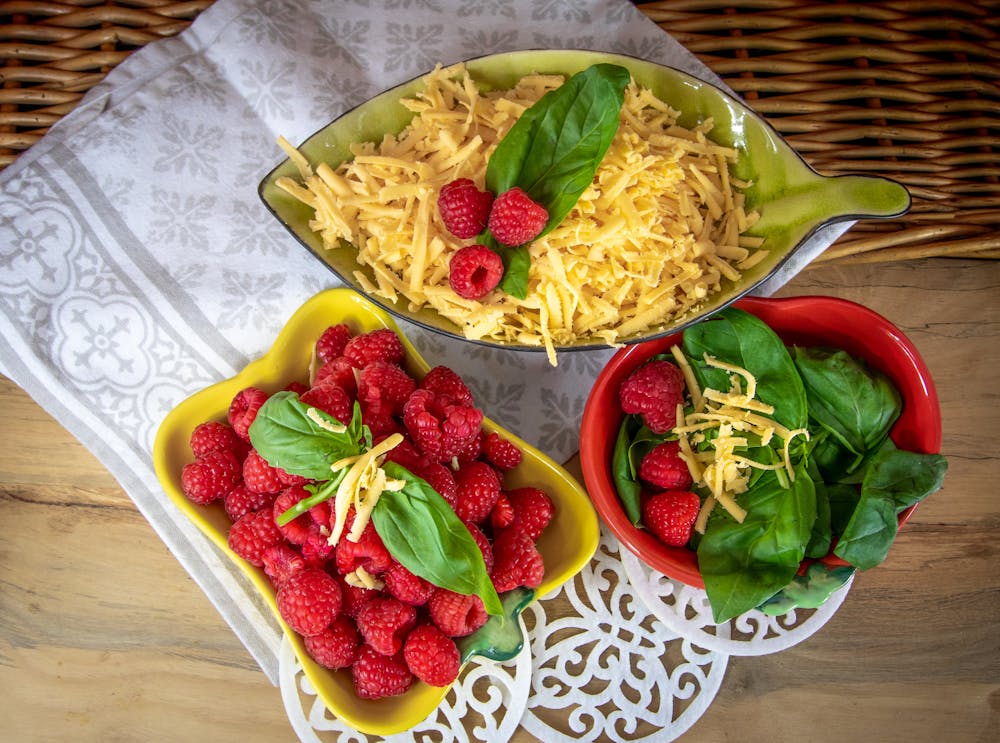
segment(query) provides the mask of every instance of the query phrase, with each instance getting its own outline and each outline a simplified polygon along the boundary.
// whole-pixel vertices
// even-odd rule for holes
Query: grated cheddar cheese
[[[481,92],[462,65],[436,69],[426,77],[423,92],[403,102],[416,116],[400,134],[352,146],[353,158],[334,169],[323,163],[312,167],[285,139],[279,142],[299,168],[300,180],[281,178],[277,185],[316,210],[310,224],[331,251],[346,241],[358,249],[358,262],[371,269],[372,278],[359,270],[355,276],[365,290],[390,300],[404,297],[411,309],[430,307],[457,324],[467,338],[545,347],[554,366],[556,347],[586,340],[615,345],[622,339],[667,324],[691,311],[721,287],[722,279],[737,280],[744,270],[766,257],[760,240],[742,235],[756,220],[756,214],[745,212],[742,184],[728,173],[737,153],[710,141],[711,120],[692,130],[676,125],[678,114],[650,91],[631,82],[626,88],[619,129],[592,182],[560,226],[528,246],[531,258],[527,297],[523,301],[496,290],[481,301],[462,299],[448,285],[448,265],[452,254],[471,241],[459,241],[446,231],[435,206],[439,189],[456,178],[469,178],[483,189],[488,157],[525,109],[564,81],[560,76],[530,75],[509,90]]]

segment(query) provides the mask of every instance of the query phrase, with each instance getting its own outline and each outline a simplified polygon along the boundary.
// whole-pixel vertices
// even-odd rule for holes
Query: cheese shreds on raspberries
[[[280,143],[300,170],[300,180],[280,178],[277,185],[316,210],[310,224],[331,251],[346,241],[358,249],[358,262],[371,269],[373,279],[359,270],[355,275],[364,290],[393,301],[404,296],[412,310],[429,306],[458,325],[467,338],[545,347],[554,366],[556,347],[586,340],[616,345],[624,338],[666,325],[694,310],[720,288],[723,280],[738,280],[742,272],[767,256],[760,239],[742,235],[758,218],[745,210],[742,190],[746,185],[728,172],[737,152],[710,141],[711,119],[691,130],[677,125],[678,113],[648,90],[631,82],[626,89],[619,129],[590,186],[559,227],[528,245],[531,258],[527,297],[523,301],[496,290],[480,300],[464,300],[447,285],[450,256],[473,240],[459,240],[448,233],[434,205],[440,188],[456,178],[469,178],[483,189],[487,162],[495,147],[525,109],[564,81],[560,76],[530,75],[509,90],[481,92],[462,65],[439,67],[426,76],[424,90],[402,103],[416,115],[400,134],[352,146],[353,158],[334,169],[321,163],[314,168],[283,139]]]
[[[681,349],[674,345],[670,351],[684,374],[692,405],[686,413],[678,409],[678,424],[671,430],[678,438],[680,456],[687,464],[694,483],[707,489],[710,494],[703,503],[694,527],[700,533],[704,533],[708,518],[715,505],[720,505],[741,524],[747,513],[738,503],[736,497],[747,491],[751,470],[783,470],[792,482],[795,476],[790,457],[790,441],[797,436],[810,436],[805,428],[791,430],[772,419],[774,407],[756,398],[757,381],[753,374],[742,367],[722,362],[706,354],[704,360],[707,365],[730,372],[730,389],[725,392],[709,388],[700,390],[689,362]],[[765,447],[776,435],[782,442],[780,462],[770,463],[756,461],[745,455],[750,442],[746,434],[755,435]],[[708,431],[716,434],[709,438]]]
[[[328,541],[330,545],[336,545],[342,536],[351,505],[355,507],[355,517],[350,531],[345,537],[352,542],[358,541],[381,494],[387,491],[400,491],[405,485],[404,481],[388,479],[381,465],[386,454],[402,442],[403,435],[394,433],[363,453],[336,461],[331,466],[331,471],[335,473],[346,468],[346,474],[338,486],[334,498],[334,520],[333,529]]]

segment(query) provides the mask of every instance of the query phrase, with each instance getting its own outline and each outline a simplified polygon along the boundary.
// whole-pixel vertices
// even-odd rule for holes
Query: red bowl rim
[[[746,297],[733,305],[757,316],[774,329],[785,342],[839,347],[864,360],[871,366],[889,376],[903,398],[903,410],[890,434],[896,446],[923,453],[939,453],[942,434],[939,401],[930,372],[912,342],[890,321],[867,307],[845,299],[815,295],[781,298]],[[617,390],[626,376],[650,357],[666,352],[681,340],[682,332],[625,347],[614,354],[597,378],[585,405],[581,426],[580,464],[587,490],[602,520],[626,548],[655,570],[674,580],[703,589],[695,552],[687,548],[665,546],[646,530],[632,526],[616,493],[609,466],[617,432],[624,416],[617,405]],[[820,560],[831,566],[847,564],[831,554]],[[915,505],[899,515],[901,527],[915,510]]]

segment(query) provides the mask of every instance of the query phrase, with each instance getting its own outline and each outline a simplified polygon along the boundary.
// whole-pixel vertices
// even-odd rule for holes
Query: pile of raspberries
[[[301,635],[308,652],[317,663],[332,670],[349,669],[359,698],[374,699],[404,694],[417,679],[436,687],[454,682],[462,665],[455,639],[473,633],[489,618],[480,598],[437,587],[406,569],[389,553],[370,520],[356,543],[344,537],[331,547],[332,502],[322,502],[282,527],[275,519],[308,494],[307,480],[269,465],[250,443],[248,429],[269,393],[249,386],[232,399],[227,421],[207,421],[194,428],[189,441],[194,458],[182,471],[182,491],[195,504],[221,503],[232,521],[228,536],[229,547],[247,562],[262,569],[275,589],[278,608],[289,627]],[[522,452],[511,441],[481,428],[483,417],[461,377],[448,367],[438,365],[419,381],[404,370],[404,348],[398,335],[388,328],[355,335],[345,323],[326,328],[314,347],[318,367],[309,386],[294,381],[287,389],[297,392],[301,401],[348,423],[356,400],[375,443],[397,431],[406,438],[386,456],[428,482],[451,505],[481,549],[486,568],[498,593],[541,584],[545,567],[535,543],[554,514],[552,499],[535,487],[504,488],[505,473],[521,464]],[[360,567],[377,580],[376,588],[364,588],[346,579]],[[353,507],[343,534],[351,531]]]

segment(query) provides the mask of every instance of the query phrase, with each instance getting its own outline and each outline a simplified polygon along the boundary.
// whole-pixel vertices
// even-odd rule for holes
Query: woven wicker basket
[[[822,255],[816,262],[870,262],[938,256],[1000,257],[1000,0],[900,0],[872,3],[793,0],[666,0],[636,3],[645,14],[694,53],[771,122],[817,170],[824,173],[867,172],[893,177],[908,186],[914,203],[906,217],[888,221],[861,221]],[[0,3],[0,77],[0,168],[34,143],[114,66],[143,44],[181,32],[212,1],[170,2],[163,0],[33,2],[14,0]]]

